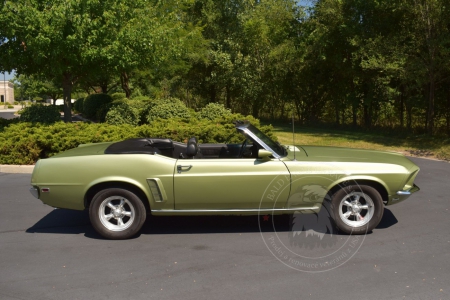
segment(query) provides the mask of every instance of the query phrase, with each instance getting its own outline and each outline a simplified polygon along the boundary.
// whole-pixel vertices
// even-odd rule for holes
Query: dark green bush
[[[169,119],[173,118],[190,119],[190,111],[183,102],[177,99],[170,99],[166,100],[161,100],[150,103],[147,111],[145,116],[143,116],[148,123],[150,123],[157,119]]]
[[[122,100],[127,99],[126,96],[126,94],[124,93],[120,93],[119,92],[111,94],[111,97],[113,101],[118,100]]]
[[[117,125],[128,124],[133,126],[137,126],[140,120],[139,113],[137,109],[124,102],[113,106],[108,112],[105,119],[106,123],[113,125]]]
[[[37,123],[25,123],[11,124],[0,131],[0,164],[34,164],[38,159],[52,156],[62,151],[77,147],[79,144],[101,142],[116,141],[138,137],[163,137],[170,138],[176,141],[184,142],[192,136],[198,136],[200,143],[217,143],[221,142],[238,143],[242,142],[243,138],[235,129],[234,124],[223,119],[219,122],[193,118],[188,121],[176,119],[164,120],[160,119],[155,121],[150,125],[134,126],[126,124],[117,126],[97,123],[66,123],[60,122],[48,125]],[[264,133],[271,135],[271,127],[259,127]],[[259,121],[247,116],[255,126],[259,126]]]
[[[214,120],[220,118],[224,118],[228,117],[232,115],[231,110],[227,109],[223,104],[215,103],[209,103],[209,104],[202,108],[199,112],[199,117],[205,119]]]
[[[145,100],[136,100],[132,99],[134,100],[130,100],[126,103],[132,107],[138,110],[140,114],[147,108],[149,107],[152,102],[153,104],[152,100],[149,99]]]
[[[96,119],[100,121],[102,121],[98,118],[103,116],[103,119],[109,109],[108,105],[112,102],[112,97],[106,94],[91,94],[84,99],[83,108],[83,114],[89,119]],[[104,112],[98,113],[98,112],[102,107],[103,111]]]
[[[19,122],[20,120],[19,118],[7,119],[0,118],[0,132],[4,130],[4,128],[10,125],[10,124],[14,124]]]
[[[79,113],[83,113],[84,109],[83,110],[84,102],[84,98],[80,98],[76,100],[73,105],[73,110]]]
[[[128,103],[128,101],[125,97],[124,99],[119,99],[111,101],[113,102],[103,104],[103,105],[99,107],[96,113],[95,118],[98,122],[105,123],[106,121],[106,116],[111,109],[112,108],[119,105],[126,104]]]
[[[131,99],[133,101],[149,101],[153,100],[148,96],[145,96],[139,95],[141,96],[136,96]]]
[[[106,116],[109,110],[113,107],[113,103],[106,103],[99,107],[96,112],[95,119],[96,120],[99,122],[104,123],[106,119]]]
[[[24,108],[21,112],[20,120],[24,122],[36,122],[47,123],[47,124],[56,122],[61,120],[61,116],[58,107],[53,106],[46,106],[38,104]]]

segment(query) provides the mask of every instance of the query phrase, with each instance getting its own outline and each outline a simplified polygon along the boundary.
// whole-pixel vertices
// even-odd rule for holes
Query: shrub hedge
[[[80,98],[76,100],[73,105],[73,109],[75,112],[82,113],[84,112],[84,98]]]
[[[220,118],[225,118],[231,115],[231,110],[227,109],[223,104],[215,103],[209,103],[199,111],[199,117],[202,118],[206,119],[213,120]]]
[[[152,125],[133,126],[128,124],[120,125],[113,125],[94,123],[66,123],[60,122],[49,125],[38,123],[13,123],[0,128],[0,164],[34,164],[38,159],[50,157],[60,152],[76,147],[81,144],[88,143],[115,141],[138,137],[163,137],[170,138],[176,141],[184,142],[192,136],[197,136],[200,143],[216,143],[220,142],[237,143],[242,142],[242,136],[236,131],[232,122],[234,117],[243,117],[239,115],[232,115],[228,118],[214,121],[193,118],[189,120],[175,119],[164,120],[160,119],[153,121]],[[272,126],[261,126],[261,130],[273,138]],[[259,121],[250,116],[246,118],[259,128]]]
[[[9,126],[11,124],[19,123],[20,119],[21,118],[6,119],[0,118],[0,132],[2,132],[3,131],[5,127]]]
[[[56,122],[61,121],[61,116],[59,110],[59,108],[52,105],[48,106],[38,104],[23,108],[20,115],[20,120],[24,122],[38,122],[50,124]]]
[[[104,94],[91,94],[84,99],[83,104],[83,114],[89,119],[95,119],[104,122],[104,118],[106,114],[110,107],[108,105],[113,101],[110,95]]]
[[[147,114],[141,119],[145,119],[149,123],[159,118],[164,119],[176,118],[189,119],[191,115],[189,110],[183,102],[177,99],[173,99],[169,100],[165,99],[166,100],[162,100],[149,103],[149,106],[145,112]]]
[[[107,113],[105,118],[105,122],[112,125],[117,125],[128,124],[134,126],[139,125],[140,118],[138,109],[131,106],[128,103],[124,102],[113,106]]]
[[[121,100],[126,99],[126,94],[124,93],[117,92],[112,94],[111,93],[111,97],[113,101],[117,100]]]

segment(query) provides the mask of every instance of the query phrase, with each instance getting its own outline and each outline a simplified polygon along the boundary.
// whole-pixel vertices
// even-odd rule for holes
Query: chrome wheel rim
[[[112,196],[104,200],[100,205],[98,213],[101,223],[108,229],[112,231],[121,231],[125,230],[130,227],[133,223],[135,218],[135,210],[132,204],[126,198],[118,196]]]
[[[354,228],[359,227],[365,225],[372,219],[374,212],[374,204],[372,199],[366,194],[362,192],[352,192],[344,197],[341,201],[339,207],[339,216],[344,223],[349,226]]]

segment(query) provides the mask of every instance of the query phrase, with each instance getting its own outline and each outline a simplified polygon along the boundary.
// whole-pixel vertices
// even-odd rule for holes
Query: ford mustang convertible
[[[32,175],[30,191],[34,196],[51,207],[79,210],[88,209],[92,225],[99,234],[110,239],[125,239],[135,236],[143,225],[147,215],[254,215],[307,213],[318,214],[321,209],[325,209],[324,203],[328,203],[329,217],[340,231],[347,234],[363,234],[375,228],[383,216],[384,206],[401,202],[420,189],[413,182],[420,168],[401,154],[378,151],[331,147],[281,145],[274,141],[248,122],[237,121],[235,125],[238,132],[242,133],[243,144],[199,144],[196,137],[191,137],[185,144],[162,138],[142,138],[106,143],[83,144],[78,147],[37,162]]]

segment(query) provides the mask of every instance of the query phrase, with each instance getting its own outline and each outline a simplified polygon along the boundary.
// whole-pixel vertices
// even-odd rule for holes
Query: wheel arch
[[[141,187],[140,187],[135,184],[125,181],[115,180],[113,181],[106,181],[97,183],[93,185],[89,188],[85,194],[84,201],[84,205],[86,209],[88,209],[93,198],[96,194],[102,190],[109,188],[121,188],[129,191],[137,195],[141,200],[144,204],[147,214],[150,214],[151,211],[148,197]]]
[[[381,196],[382,200],[385,205],[388,203],[389,199],[387,188],[381,183],[375,180],[371,179],[347,179],[336,184],[329,189],[329,193],[331,197],[334,193],[335,193],[341,188],[345,186],[354,184],[361,185],[366,185],[371,187],[377,190]]]

